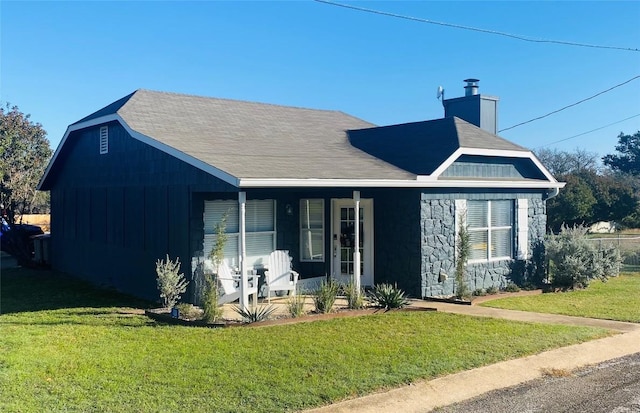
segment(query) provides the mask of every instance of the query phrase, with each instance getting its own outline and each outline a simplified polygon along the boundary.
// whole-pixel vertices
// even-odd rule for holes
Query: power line
[[[546,39],[534,38],[508,33],[457,24],[442,22],[421,18],[403,15],[367,8],[339,3],[327,0],[313,0],[325,4],[370,13],[408,20],[454,28],[490,34],[503,36],[529,42],[540,43],[549,43],[573,46],[594,48],[619,50],[636,52],[640,52],[640,49],[614,46],[598,45],[566,41]]]
[[[640,74],[634,77],[612,87],[589,97],[574,103],[553,111],[546,114],[517,124],[500,130],[497,132],[501,132],[512,129],[519,126],[541,119],[569,108],[577,105],[601,95],[626,84],[636,79],[640,78]]]
[[[621,123],[627,120],[635,118],[640,116],[640,114],[637,114],[626,118],[606,125],[587,131],[567,138],[562,139],[542,145],[535,148],[533,149],[537,149],[541,148],[562,142],[594,132],[612,126],[616,124]]]

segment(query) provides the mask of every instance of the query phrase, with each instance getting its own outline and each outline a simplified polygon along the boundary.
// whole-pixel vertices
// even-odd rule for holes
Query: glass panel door
[[[353,256],[355,245],[355,207],[340,207],[340,263],[341,275],[354,275],[354,270]],[[364,232],[364,209],[360,207],[359,226],[359,236],[360,264],[360,273],[364,273],[364,258],[365,254],[363,248],[365,235]]]

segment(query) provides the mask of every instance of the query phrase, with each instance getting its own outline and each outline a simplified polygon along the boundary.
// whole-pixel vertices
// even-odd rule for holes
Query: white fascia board
[[[48,176],[52,167],[55,163],[70,134],[75,131],[81,129],[94,126],[116,120],[118,120],[119,116],[114,114],[107,115],[97,118],[78,124],[73,124],[67,127],[65,133],[47,167],[39,183],[38,184],[37,189],[40,190],[41,186]]]
[[[278,188],[297,187],[316,188],[320,187],[349,188],[359,187],[366,188],[483,188],[543,189],[558,188],[564,187],[565,183],[538,181],[475,181],[453,180],[388,180],[380,179],[376,180],[372,179],[313,179],[275,178],[271,179],[251,178],[241,178],[239,181],[239,188]]]
[[[136,131],[127,124],[122,117],[116,114],[111,114],[77,124],[70,125],[67,129],[50,162],[37,187],[39,189],[47,177],[59,154],[70,134],[75,131],[106,123],[113,121],[118,121],[131,137],[151,146],[199,169],[215,177],[236,187],[239,187],[239,179],[223,171],[178,150],[168,145],[162,143],[150,137]]]
[[[450,166],[462,155],[492,156],[497,157],[526,158],[531,160],[549,181],[549,182],[556,183],[557,181],[541,163],[534,154],[530,151],[501,150],[476,148],[459,148],[450,156],[430,175],[420,175],[417,179],[426,181],[437,180],[444,171]]]
[[[215,167],[189,155],[170,146],[160,142],[148,136],[131,129],[121,118],[120,122],[125,129],[132,137],[186,163],[227,183],[236,187],[239,187],[239,179],[236,177]]]

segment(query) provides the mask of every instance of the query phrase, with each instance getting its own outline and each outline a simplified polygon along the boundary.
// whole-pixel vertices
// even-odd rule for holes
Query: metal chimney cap
[[[479,82],[479,79],[470,78],[463,81],[467,82],[467,85],[463,88],[465,88],[465,96],[473,96],[478,94],[478,87],[477,82]]]

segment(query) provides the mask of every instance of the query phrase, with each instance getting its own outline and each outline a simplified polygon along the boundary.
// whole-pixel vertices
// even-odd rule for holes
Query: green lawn
[[[533,296],[507,298],[489,301],[481,304],[483,306],[518,310],[578,316],[625,321],[640,323],[640,272],[624,273],[617,277],[611,278],[606,282],[596,281],[592,282],[588,288],[583,290],[567,292],[549,293]]]
[[[434,377],[608,335],[605,330],[568,326],[531,324],[430,312],[399,312],[273,327],[215,329],[162,325],[129,310],[144,304],[120,295],[99,291],[52,273],[36,273],[25,270],[9,270],[2,273],[0,303],[0,412],[170,412],[181,411],[204,412],[267,412],[300,410],[426,378]]]

